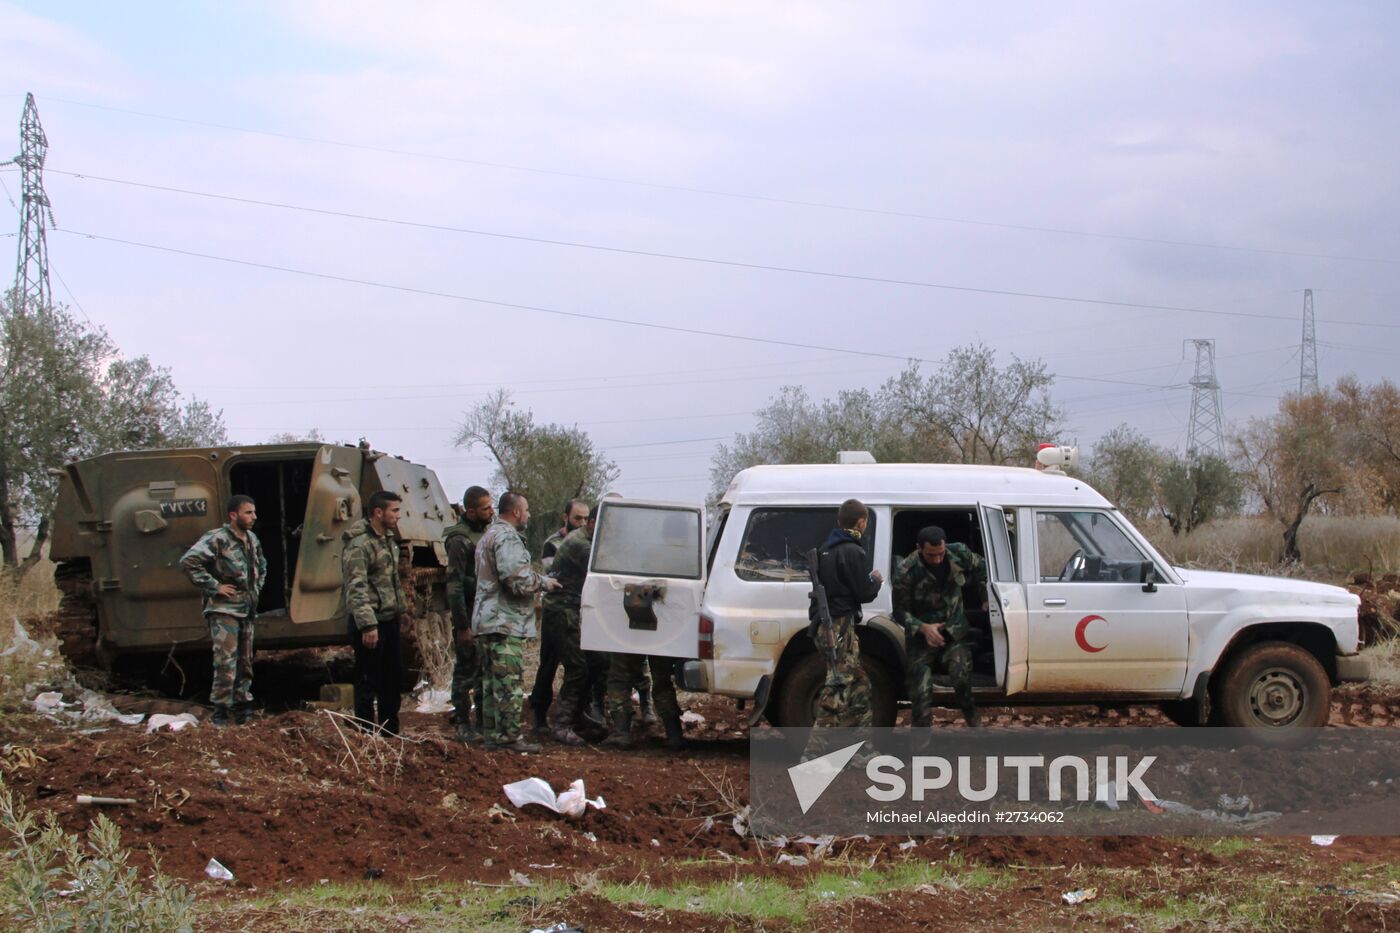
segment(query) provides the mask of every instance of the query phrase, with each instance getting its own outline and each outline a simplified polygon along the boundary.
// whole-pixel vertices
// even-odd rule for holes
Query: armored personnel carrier
[[[402,547],[401,574],[416,620],[445,610],[443,530],[455,521],[451,504],[434,472],[427,467],[363,447],[296,442],[292,444],[114,452],[66,464],[60,481],[50,553],[56,563],[55,580],[62,594],[58,629],[65,653],[76,665],[109,669],[124,656],[207,650],[210,644],[199,593],[178,566],[183,553],[205,532],[225,522],[225,503],[233,493],[253,496],[259,511],[255,532],[265,549],[269,573],[259,601],[255,641],[257,648],[290,648],[346,644],[348,635],[341,581],[342,531],[361,514],[361,503],[378,490],[394,491],[404,499],[399,534]]]

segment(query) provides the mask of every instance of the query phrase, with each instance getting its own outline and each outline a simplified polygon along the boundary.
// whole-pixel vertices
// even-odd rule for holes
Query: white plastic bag
[[[567,790],[557,795],[546,781],[537,777],[531,777],[503,786],[503,790],[512,804],[518,808],[531,804],[536,804],[571,818],[581,817],[589,804],[597,809],[605,809],[604,798],[588,799],[585,795],[583,778],[574,780]]]

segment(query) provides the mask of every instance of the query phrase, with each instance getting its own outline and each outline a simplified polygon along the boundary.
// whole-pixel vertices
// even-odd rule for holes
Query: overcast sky
[[[1392,3],[726,3],[325,3],[0,3],[0,120],[15,152],[24,92],[35,93],[50,144],[46,182],[58,228],[49,235],[55,294],[107,329],[122,349],[170,367],[180,387],[222,408],[232,437],[243,443],[316,426],[332,439],[359,439],[436,467],[451,495],[489,475],[487,458],[451,447],[460,414],[490,388],[508,386],[539,421],[580,425],[621,467],[625,495],[700,499],[716,440],[753,427],[753,415],[783,384],[803,384],[818,399],[846,387],[877,386],[903,362],[839,349],[933,360],[969,341],[1047,362],[1073,427],[1062,439],[1088,448],[1104,431],[1125,420],[1164,446],[1184,445],[1190,400],[1183,339],[1215,338],[1228,423],[1267,413],[1298,379],[1303,288],[1315,291],[1321,379],[1392,377],[1400,344],[1399,59],[1400,7]],[[67,173],[477,231],[470,233],[345,218],[75,177]],[[562,316],[543,309],[832,348],[808,349]],[[924,284],[902,284],[637,255],[522,238]],[[151,249],[159,247],[395,286],[381,288]],[[930,286],[1113,301],[1224,313],[1118,307]],[[19,179],[0,172],[12,198]]]

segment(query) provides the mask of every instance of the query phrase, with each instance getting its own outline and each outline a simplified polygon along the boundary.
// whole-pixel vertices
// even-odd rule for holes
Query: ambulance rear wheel
[[[820,693],[826,677],[825,658],[819,652],[804,656],[796,662],[779,687],[779,694],[769,702],[770,719],[776,726],[811,727],[816,718]],[[897,682],[888,667],[874,655],[862,651],[860,661],[870,682],[870,701],[873,723],[877,727],[890,727],[894,725],[897,708]]]

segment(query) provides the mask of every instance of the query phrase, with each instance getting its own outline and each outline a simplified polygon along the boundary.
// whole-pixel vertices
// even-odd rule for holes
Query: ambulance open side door
[[[1015,552],[1009,532],[1006,514],[1000,506],[980,504],[986,554],[988,561],[988,606],[991,623],[995,664],[999,685],[1006,696],[1021,692],[1026,688],[1028,670],[1028,616],[1025,587],[1019,581],[1015,564]]]

